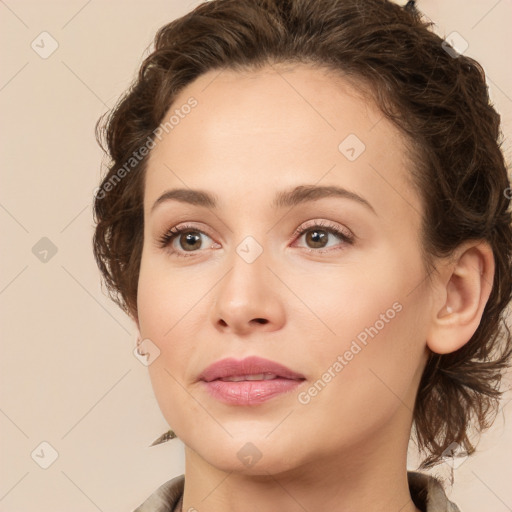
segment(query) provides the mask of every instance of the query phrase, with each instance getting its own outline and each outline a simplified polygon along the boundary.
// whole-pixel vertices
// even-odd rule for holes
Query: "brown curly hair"
[[[510,207],[510,185],[501,146],[500,116],[490,104],[484,71],[474,59],[454,53],[416,10],[403,8],[386,0],[216,0],[201,4],[190,13],[160,28],[155,38],[154,49],[144,61],[134,83],[107,117],[98,120],[97,141],[106,146],[111,162],[94,199],[95,221],[94,254],[112,299],[133,318],[137,318],[137,288],[143,241],[143,213],[144,173],[149,151],[141,150],[155,140],[155,132],[179,92],[201,74],[211,70],[249,70],[275,63],[305,63],[338,72],[366,89],[387,118],[401,130],[416,164],[409,176],[424,204],[422,223],[423,258],[430,275],[435,269],[435,258],[449,255],[465,240],[486,240],[491,245],[495,260],[494,284],[480,324],[470,341],[455,352],[442,355],[431,353],[420,384],[413,415],[415,440],[425,455],[423,469],[440,462],[446,449],[455,442],[468,453],[474,452],[471,426],[481,431],[491,424],[498,407],[500,380],[512,354],[512,337],[505,321],[507,307],[512,297],[512,231]]]

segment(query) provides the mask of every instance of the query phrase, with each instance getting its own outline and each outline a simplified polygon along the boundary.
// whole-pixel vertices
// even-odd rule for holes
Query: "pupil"
[[[327,237],[326,233],[323,231],[317,230],[310,232],[312,233],[310,239],[315,246],[318,246],[323,247],[324,245],[323,243]]]
[[[186,250],[194,249],[195,248],[193,244],[196,242],[200,241],[200,238],[198,234],[186,233],[188,234],[183,235],[186,241],[185,246],[184,246]],[[188,243],[191,242],[190,244]],[[199,245],[200,247],[200,242]]]

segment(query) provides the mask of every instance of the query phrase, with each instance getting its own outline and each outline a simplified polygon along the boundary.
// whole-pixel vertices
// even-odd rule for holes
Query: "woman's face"
[[[411,167],[399,132],[345,80],[302,65],[293,69],[273,68],[242,74],[230,71],[206,73],[182,91],[166,117],[147,167],[144,202],[145,228],[138,294],[138,320],[141,336],[161,351],[148,368],[159,406],[172,429],[197,456],[221,470],[273,474],[342,455],[362,457],[386,450],[391,454],[407,445],[415,394],[426,359],[426,344],[431,296],[420,254],[420,199],[407,182]],[[213,363],[229,358],[239,362],[254,355],[287,367],[291,374],[266,366],[229,366],[224,374],[202,372]],[[170,229],[182,227],[186,232],[164,240]],[[220,381],[223,374],[240,378]],[[161,196],[179,188],[182,193]]]

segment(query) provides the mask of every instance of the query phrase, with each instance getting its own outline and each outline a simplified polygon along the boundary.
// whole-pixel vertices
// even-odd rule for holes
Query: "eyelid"
[[[301,224],[294,232],[288,243],[292,242],[306,232],[315,228],[319,228],[326,231],[342,240],[342,243],[352,245],[355,241],[357,237],[346,227],[330,221],[312,219]],[[208,234],[208,230],[200,229],[195,225],[187,222],[178,224],[167,230],[163,234],[157,238],[157,244],[159,248],[166,249],[172,254],[179,256],[189,257],[204,251],[190,251],[187,255],[187,251],[182,251],[168,248],[178,237],[181,233],[189,231],[196,232],[206,236],[213,240],[214,238]],[[311,253],[317,253],[321,254],[338,250],[335,248],[320,249],[316,248],[301,247],[305,250]],[[211,248],[216,242],[209,247]]]
[[[311,229],[317,227],[322,228],[328,231],[331,230],[340,232],[339,236],[343,235],[347,239],[354,240],[357,238],[353,233],[353,232],[344,226],[330,221],[311,219],[313,220],[306,221],[297,228],[294,232],[292,236],[292,240],[297,236],[302,235],[306,230]]]
[[[165,230],[161,235],[156,238],[156,244],[158,248],[163,249],[168,249],[168,247],[178,236],[184,232],[189,231],[197,232],[207,236],[213,240],[213,237],[209,235],[208,231],[203,228],[199,228],[195,225],[188,222],[180,223],[170,228]],[[172,250],[171,253],[177,253],[181,251]],[[191,254],[192,254],[197,251],[192,251]]]

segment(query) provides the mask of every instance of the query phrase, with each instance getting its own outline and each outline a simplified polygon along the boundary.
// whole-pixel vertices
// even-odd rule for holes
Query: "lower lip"
[[[277,378],[268,380],[240,381],[236,382],[217,380],[203,383],[210,394],[219,401],[232,405],[256,405],[269,400],[279,395],[296,389],[303,381],[283,378]]]

